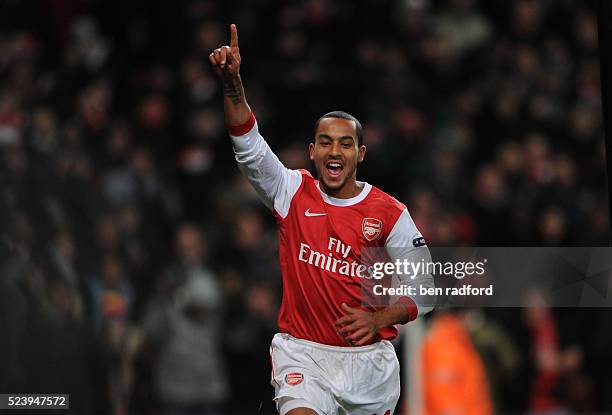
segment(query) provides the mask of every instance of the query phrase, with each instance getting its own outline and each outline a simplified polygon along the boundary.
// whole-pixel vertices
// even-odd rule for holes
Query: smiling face
[[[315,133],[315,142],[309,145],[310,159],[314,161],[320,183],[324,192],[331,196],[341,198],[349,198],[355,196],[359,191],[356,185],[356,172],[357,164],[363,161],[366,149],[364,145],[359,146],[356,130],[356,125],[354,121],[340,118],[322,118]]]

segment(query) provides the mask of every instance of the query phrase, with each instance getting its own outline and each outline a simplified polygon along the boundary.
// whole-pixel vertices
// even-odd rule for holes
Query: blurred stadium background
[[[223,120],[220,89],[208,65],[207,53],[228,41],[228,23],[238,23],[247,95],[266,138],[288,167],[310,167],[306,150],[315,120],[326,111],[343,108],[363,122],[368,155],[358,175],[404,201],[430,245],[533,246],[606,246],[610,243],[595,6],[579,0],[503,1],[454,0],[280,1],[229,1],[3,0],[0,15],[0,392],[68,392],[74,414],[274,413],[269,376],[268,344],[274,331],[280,292],[275,223],[236,168]],[[424,322],[423,356],[404,365],[422,373],[424,413],[437,414],[451,401],[456,414],[516,413],[558,414],[612,412],[612,316],[608,309],[550,309],[534,300],[534,308],[436,311]],[[407,413],[405,400],[396,413]]]

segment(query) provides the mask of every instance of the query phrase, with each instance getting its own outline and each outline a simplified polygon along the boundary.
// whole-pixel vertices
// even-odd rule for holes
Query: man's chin
[[[339,180],[330,180],[325,177],[326,176],[321,176],[320,181],[323,185],[324,186],[324,190],[331,191],[333,192],[339,190],[344,186],[345,182],[346,181],[341,179]]]

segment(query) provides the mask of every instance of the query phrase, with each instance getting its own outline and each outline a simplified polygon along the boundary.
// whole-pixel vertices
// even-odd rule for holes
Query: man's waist
[[[371,351],[392,344],[387,340],[382,340],[363,346],[356,346],[331,344],[317,342],[315,341],[302,338],[299,338],[287,333],[277,333],[274,338],[279,338],[305,346],[311,347],[316,349],[334,352],[351,353],[358,353]]]

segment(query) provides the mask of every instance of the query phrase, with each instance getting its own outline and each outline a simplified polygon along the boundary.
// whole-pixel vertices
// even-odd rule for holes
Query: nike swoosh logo
[[[305,216],[308,217],[324,216],[328,214],[326,213],[311,213],[309,208],[305,212]]]

